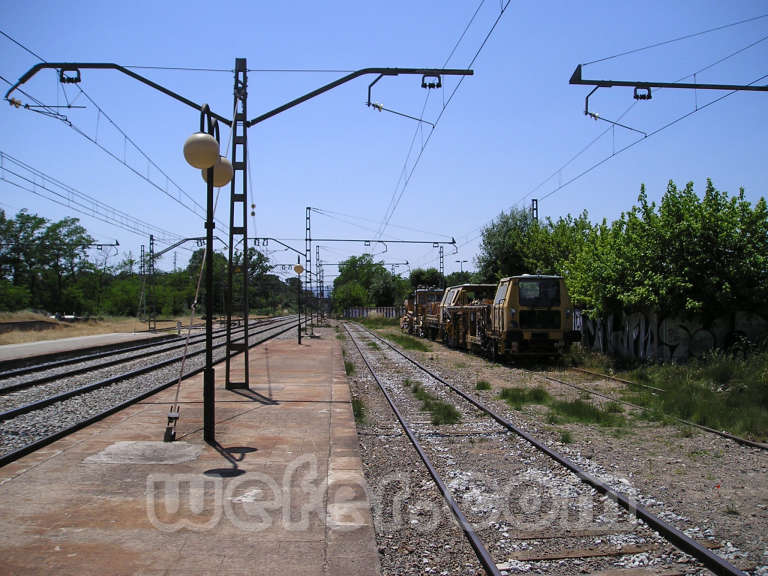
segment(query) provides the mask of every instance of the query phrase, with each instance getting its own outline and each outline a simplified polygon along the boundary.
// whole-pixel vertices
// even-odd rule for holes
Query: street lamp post
[[[200,131],[189,137],[184,146],[184,157],[191,166],[201,169],[203,177],[207,184],[206,241],[205,263],[206,275],[205,281],[206,291],[206,356],[203,389],[203,440],[209,443],[215,442],[215,372],[213,366],[213,324],[212,320],[214,304],[213,293],[213,232],[215,225],[213,218],[213,188],[227,185],[232,178],[233,171],[231,163],[219,154],[219,134],[218,121],[212,116],[209,106],[205,104],[201,107]]]
[[[297,296],[298,318],[298,344],[301,345],[301,275],[304,271],[304,267],[300,263],[300,257],[297,258],[298,263],[294,266],[294,270],[297,275]]]
[[[463,273],[463,263],[465,263],[469,261],[467,260],[456,260],[457,263],[460,263],[460,272]]]

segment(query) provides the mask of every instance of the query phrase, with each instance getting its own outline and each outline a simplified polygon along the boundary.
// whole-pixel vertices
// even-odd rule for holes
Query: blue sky
[[[472,66],[476,75],[466,78],[445,107],[459,80],[443,77],[443,89],[426,92],[417,77],[384,78],[374,87],[373,100],[391,109],[438,124],[430,138],[431,125],[365,107],[370,76],[355,80],[249,129],[250,181],[256,216],[248,221],[250,235],[277,237],[303,250],[305,206],[312,206],[313,238],[372,238],[432,241],[456,238],[458,251],[445,247],[445,270],[472,269],[481,228],[505,209],[539,199],[540,218],[588,212],[593,221],[616,218],[633,204],[643,182],[651,199],[660,199],[670,178],[682,185],[691,180],[702,193],[707,178],[733,195],[743,186],[751,202],[764,195],[768,181],[765,136],[768,125],[767,93],[740,93],[731,96],[646,139],[565,186],[558,187],[638,138],[638,133],[591,120],[582,114],[589,87],[568,85],[575,65],[768,13],[768,2],[650,1],[639,3],[609,1],[510,3]],[[249,69],[248,117],[254,117],[341,76],[343,72],[275,72],[286,69],[347,71],[368,67],[468,67],[504,5],[497,0],[438,2],[223,2],[216,5],[196,2],[32,2],[3,5],[0,29],[48,61],[114,62],[120,65],[233,69],[235,57],[246,57]],[[0,108],[0,151],[106,204],[146,223],[182,237],[203,235],[202,219],[163,192],[205,205],[205,189],[199,174],[184,162],[181,145],[200,123],[197,112],[118,73],[84,70],[81,87],[102,112],[72,85],[62,90],[53,71],[39,73],[23,89],[43,103],[86,105],[84,109],[61,109],[82,134],[58,120],[3,104]],[[697,82],[749,84],[768,72],[768,17],[585,67],[584,78],[675,81],[698,71]],[[631,88],[600,89],[591,99],[591,110],[648,134],[720,96],[721,92],[657,90],[650,101],[634,103]],[[149,240],[0,181],[0,208],[13,215],[22,207],[50,219],[77,216],[98,242],[120,241],[120,255],[111,257],[110,265]],[[232,73],[135,69],[139,73],[231,118]],[[419,267],[438,266],[438,250],[428,245],[391,244],[376,259]],[[13,82],[39,60],[0,35],[0,75]],[[382,252],[383,244],[322,243],[321,260],[331,263],[368,251]],[[216,218],[228,223],[228,189],[223,189]],[[82,135],[90,137],[157,185],[150,184]],[[295,256],[268,246],[274,263],[295,262]],[[115,124],[163,171],[153,167],[127,142]],[[400,198],[387,226],[380,232],[394,198]],[[186,264],[190,251],[177,249],[178,265]],[[709,69],[703,69],[753,43],[757,44]],[[158,266],[168,271],[174,264],[170,254]],[[11,159],[4,158],[3,167],[23,172]],[[607,129],[606,133],[582,154],[568,162]],[[328,267],[325,280],[331,281],[336,269]],[[93,258],[103,262],[103,253],[92,251]]]

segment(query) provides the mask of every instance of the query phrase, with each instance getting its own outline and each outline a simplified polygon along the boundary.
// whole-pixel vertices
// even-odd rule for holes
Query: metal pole
[[[297,276],[297,297],[298,319],[298,344],[301,345],[301,275],[300,272]],[[300,257],[297,257],[297,261],[300,265]]]
[[[203,395],[203,435],[204,441],[210,444],[215,443],[215,374],[213,366],[213,311],[214,307],[213,284],[213,232],[215,225],[213,219],[214,205],[214,169],[212,165],[207,171],[207,201],[206,238],[206,259],[205,263],[206,273],[206,359],[204,372]],[[214,120],[208,115],[208,133],[218,132]],[[208,110],[206,105],[203,113]]]

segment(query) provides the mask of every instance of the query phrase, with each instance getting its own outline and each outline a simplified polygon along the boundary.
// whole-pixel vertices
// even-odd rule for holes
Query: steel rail
[[[593,371],[587,370],[582,368],[574,367],[569,367],[570,370],[576,371],[617,381],[628,385],[641,387],[649,389],[658,392],[666,392],[666,390],[648,385],[634,382],[611,375]]]
[[[574,473],[583,481],[600,493],[612,499],[632,515],[643,521],[680,550],[694,557],[716,574],[723,576],[747,576],[745,573],[654,514],[622,492],[618,492],[585,470],[556,451],[547,447],[543,443],[475,399],[444,380],[433,372],[379,336],[363,327],[370,334],[417,367],[446,386],[465,400],[488,415],[498,423],[519,436],[540,451]]]
[[[48,397],[41,400],[20,406],[0,413],[0,422],[14,418],[52,405],[76,396],[97,390],[165,367],[181,361],[184,356],[180,356],[169,359],[124,373],[71,390]],[[207,353],[206,348],[187,355],[187,358],[198,356]],[[291,330],[294,326],[294,322],[290,320],[286,323],[279,326],[289,325]],[[217,349],[226,346],[226,342],[216,345],[211,349]],[[259,334],[275,327],[272,326],[254,334]],[[245,340],[241,337],[232,341]]]
[[[0,456],[0,468],[21,458],[70,434],[88,426],[145,399],[158,392],[177,384],[178,376],[169,381],[136,396],[124,402],[50,435],[7,454]],[[252,348],[270,340],[294,328],[293,324],[277,333],[262,339],[248,347]],[[204,371],[205,365],[182,374],[182,379],[187,379]],[[225,361],[224,357],[213,364],[219,364]]]
[[[22,376],[29,373],[50,368],[55,368],[83,361],[89,361],[116,354],[130,352],[143,349],[152,346],[158,346],[163,344],[176,342],[185,339],[187,336],[174,336],[138,344],[134,344],[124,347],[115,348],[109,345],[105,346],[88,348],[88,350],[97,350],[97,351],[79,356],[73,356],[50,362],[38,364],[32,364],[25,366],[0,372],[0,379]],[[27,359],[30,361],[47,358],[53,356],[60,356],[66,352],[49,354],[36,357],[31,357]],[[225,329],[219,329],[213,333],[219,333]],[[103,348],[110,348],[104,351]]]
[[[94,351],[80,356],[72,356],[41,364],[33,364],[0,372],[0,379],[22,376],[31,372],[60,367],[79,362],[97,359],[116,354],[125,353],[143,349],[154,346],[158,346],[175,342],[186,339],[186,336],[172,336],[158,339],[148,342],[115,348],[113,345],[89,347],[85,351]],[[30,362],[42,358],[58,357],[67,353],[63,352],[27,358]],[[226,327],[214,331],[213,334],[218,334],[226,331]],[[285,316],[268,319],[275,322],[285,318]],[[204,329],[204,324],[196,327]],[[71,351],[77,355],[79,351]],[[4,365],[8,361],[0,363]]]
[[[178,337],[173,340],[140,345],[129,349],[99,353],[95,354],[93,360],[139,350],[145,351],[128,357],[115,359],[95,365],[87,366],[71,370],[64,375],[60,373],[47,375],[27,381],[6,386],[0,386],[0,395],[25,389],[52,381],[65,376],[69,377],[129,362],[150,356],[161,354],[186,347],[186,342],[178,343]],[[90,361],[81,359],[74,361],[70,359],[54,366],[48,365],[38,366],[27,372],[44,371],[74,363]],[[198,344],[205,340],[205,335],[199,335],[190,340],[189,344]],[[272,324],[271,322],[253,322],[249,326],[256,327]],[[146,351],[147,348],[158,347],[170,343],[174,345],[158,350],[152,350]],[[219,330],[214,333],[217,334],[225,330]],[[242,327],[237,331],[242,331]],[[185,336],[181,340],[186,340]]]
[[[487,574],[496,575],[501,574],[491,556],[469,522],[459,508],[450,492],[419,443],[413,432],[408,426],[382,383],[377,376],[348,327],[347,323],[344,323],[344,327],[371,374],[377,383],[407,436],[423,462],[436,485],[458,522],[484,568]]]

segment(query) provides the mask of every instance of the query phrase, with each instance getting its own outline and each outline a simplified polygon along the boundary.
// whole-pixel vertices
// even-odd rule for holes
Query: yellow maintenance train
[[[420,289],[415,292],[415,301],[423,300],[423,304],[412,305],[400,323],[404,331],[434,339],[439,336],[445,345],[483,353],[492,359],[531,356],[556,356],[562,354],[572,343],[581,340],[580,331],[574,329],[574,314],[563,278],[558,276],[536,275],[522,275],[502,278],[498,284],[467,284],[446,288],[437,304],[439,289]]]

